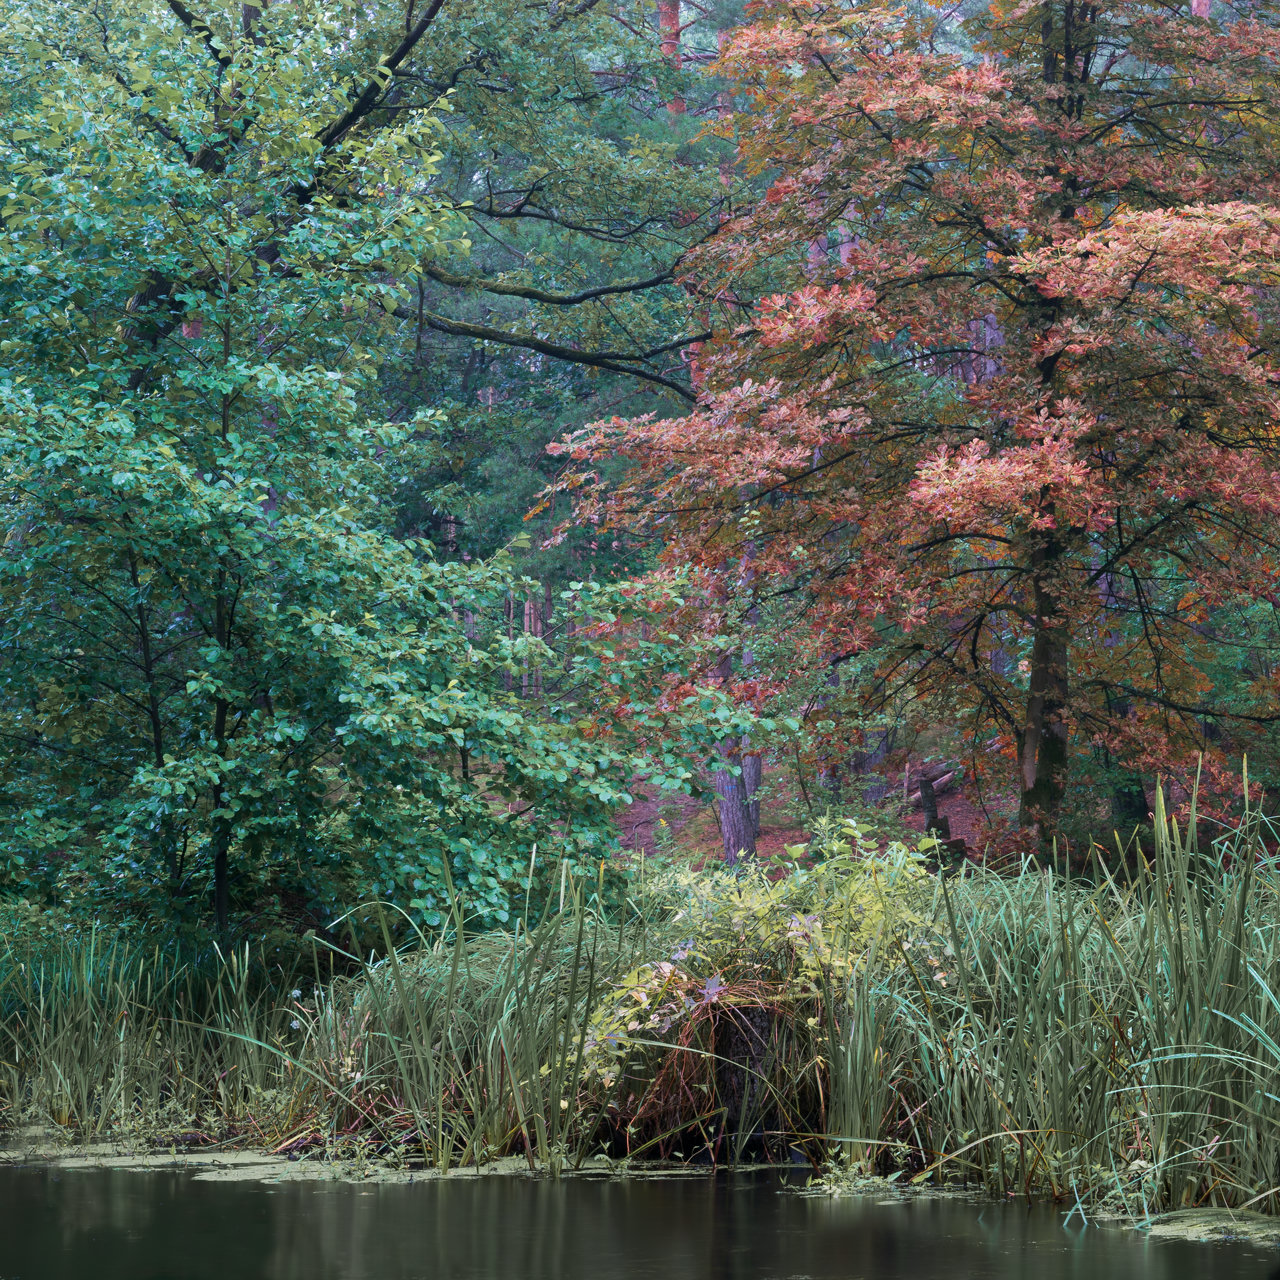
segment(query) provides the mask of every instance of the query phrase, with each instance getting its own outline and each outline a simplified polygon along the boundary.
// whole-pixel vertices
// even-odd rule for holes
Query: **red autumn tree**
[[[1045,840],[1058,829],[1072,757],[1103,749],[1135,771],[1202,740],[1212,717],[1269,725],[1280,704],[1267,666],[1238,664],[1245,680],[1227,693],[1211,674],[1215,652],[1241,638],[1240,620],[1275,602],[1280,579],[1280,362],[1276,291],[1280,246],[1280,34],[1264,10],[1215,18],[1155,2],[1055,0],[991,8],[945,39],[917,19],[873,3],[761,1],[720,60],[748,105],[729,121],[745,170],[770,180],[765,193],[687,261],[687,280],[718,318],[718,334],[697,356],[698,408],[685,418],[600,423],[563,446],[580,462],[619,454],[633,463],[627,481],[607,491],[591,487],[589,466],[572,477],[593,517],[659,531],[667,557],[732,574],[750,556],[754,596],[797,624],[797,654],[837,667],[855,654],[880,699],[905,690],[1003,748],[1016,782],[1021,824]]]

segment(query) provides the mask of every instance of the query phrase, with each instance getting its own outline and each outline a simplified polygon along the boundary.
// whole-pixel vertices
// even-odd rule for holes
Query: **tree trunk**
[[[658,0],[658,15],[661,38],[662,54],[678,67],[682,64],[682,56],[680,52],[680,0]],[[667,104],[668,110],[673,115],[683,114],[687,108],[683,98],[675,97]]]
[[[150,633],[150,622],[144,602],[144,595],[136,556],[131,552],[129,558],[130,579],[134,590],[135,614],[137,620],[142,674],[147,687],[148,699],[147,707],[154,764],[158,772],[165,766],[164,728]],[[157,840],[166,873],[170,897],[177,897],[180,885],[180,874],[177,844],[171,819],[167,816],[160,820]]]
[[[1141,776],[1135,772],[1118,770],[1108,746],[1103,748],[1103,763],[1112,773],[1110,812],[1112,824],[1122,841],[1128,841],[1148,819],[1149,809]],[[1118,615],[1122,608],[1116,574],[1103,573],[1099,581],[1100,600],[1104,611],[1101,635],[1104,648],[1113,653],[1120,642],[1121,633],[1118,627],[1112,627],[1108,622],[1109,615]],[[1117,726],[1130,719],[1132,709],[1128,699],[1108,691],[1105,700],[1108,721]]]
[[[508,591],[504,604],[504,619],[508,641],[512,642],[514,635],[514,598],[512,593]],[[502,673],[502,684],[506,692],[511,692],[513,687],[513,677],[511,671],[505,667]]]
[[[230,823],[224,818],[215,819],[214,830],[214,907],[216,932],[220,943],[225,946],[230,937],[229,871]]]
[[[752,852],[754,853],[754,839],[760,835],[760,805],[759,792],[762,779],[762,755],[750,752],[751,745],[750,738],[744,735],[741,741],[741,759],[743,794],[752,835]],[[754,572],[750,567],[750,561],[755,557],[753,545],[744,561],[743,583],[748,586],[754,578]],[[746,611],[745,622],[753,630],[759,625],[759,608],[754,604]],[[742,667],[745,673],[754,665],[754,655],[750,647],[744,646],[742,657]]]
[[[1056,598],[1042,573],[1035,579],[1035,616],[1026,722],[1020,741],[1021,792],[1019,822],[1023,828],[1035,832],[1042,847],[1049,847],[1058,827],[1066,784],[1068,760],[1068,657],[1067,630]],[[1051,549],[1043,559],[1052,561]]]
[[[851,756],[849,763],[850,772],[859,779],[860,799],[871,807],[879,806],[889,793],[889,783],[879,771],[889,753],[892,734],[892,729],[869,730],[864,734],[863,749]]]
[[[532,597],[527,595],[523,603],[523,634],[527,639],[532,632],[532,619],[531,615],[533,604]],[[528,697],[530,688],[530,675],[529,662],[527,650],[522,662],[521,691],[522,697]]]
[[[777,1130],[777,1123],[767,1124],[771,1112],[769,1078],[772,1073],[773,1015],[769,1009],[758,1006],[722,1006],[716,1018],[714,1040],[716,1096],[723,1110],[722,1133],[728,1148],[724,1155],[728,1162],[740,1162],[751,1148],[760,1159],[770,1155],[768,1130]]]
[[[936,795],[932,780],[928,777],[927,773],[922,772],[920,780],[920,794],[924,820],[924,829],[926,834],[936,833],[939,829],[939,816]]]
[[[713,786],[720,798],[720,822],[725,864],[735,866],[741,857],[756,855],[756,836],[743,772],[732,773],[728,767],[717,769],[713,775]],[[742,764],[737,740],[727,739],[717,748],[727,764]]]
[[[750,739],[744,736],[742,743],[744,754],[741,761],[744,798],[749,817],[753,840],[752,852],[754,852],[754,841],[760,835],[760,806],[759,791],[762,779],[762,757],[758,754],[745,754],[750,747]]]
[[[214,884],[214,903],[215,927],[219,941],[225,945],[229,939],[229,851],[231,840],[231,823],[226,816],[213,816]],[[220,758],[225,758],[229,710],[227,700],[218,698],[215,705],[214,732]],[[214,810],[226,811],[228,797],[224,789],[223,778],[219,778],[212,795]],[[225,614],[219,601],[218,632],[220,639],[226,639]]]
[[[828,806],[840,806],[843,802],[843,785],[845,768],[847,761],[835,756],[829,756],[818,761],[816,771],[818,783],[825,795],[824,803]],[[838,690],[841,683],[840,671],[833,658],[824,682],[827,687]],[[818,696],[813,703],[812,711],[816,716],[829,708],[829,699],[825,696]],[[815,450],[815,459],[820,460],[820,451]]]
[[[727,738],[718,744],[717,750],[726,764],[739,766],[739,772],[731,773],[728,767],[717,768],[713,774],[713,786],[720,798],[719,814],[724,860],[727,865],[735,866],[741,856],[755,856],[758,827],[759,802],[752,800],[760,781],[760,757],[744,755],[750,746],[749,737]],[[734,658],[727,652],[716,666],[716,673],[722,684],[728,681],[732,673]],[[745,661],[750,662],[749,652],[743,655]]]

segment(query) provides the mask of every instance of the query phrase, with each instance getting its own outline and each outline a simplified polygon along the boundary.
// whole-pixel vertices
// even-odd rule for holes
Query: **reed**
[[[1174,1207],[1207,1204],[1280,1209],[1280,1102],[1274,1085],[1280,1058],[1280,872],[1256,814],[1203,851],[1157,805],[1155,849],[1123,884],[1099,865],[1092,879],[1065,880],[1026,865],[1016,876],[977,874],[938,883],[937,931],[924,939],[881,939],[896,954],[880,967],[868,964],[844,989],[827,997],[840,1035],[830,1055],[835,1126],[852,1158],[884,1167],[886,1152],[920,1177],[973,1178],[993,1193],[1112,1200],[1139,1218]]]
[[[553,1171],[581,1162],[594,1144],[610,1091],[584,1085],[588,1021],[604,990],[633,963],[635,938],[608,920],[581,884],[571,884],[565,901],[531,928],[467,937],[458,915],[448,935],[403,952],[388,945],[385,959],[360,965],[355,975],[318,988],[301,1056],[290,1065],[307,1078],[322,1082],[327,1099],[311,1138],[372,1131],[388,1148],[423,1158],[441,1171],[514,1153]]]
[[[132,1131],[159,1142],[238,1142],[280,1151],[359,1152],[446,1169],[512,1155],[556,1173],[593,1154],[734,1159],[807,1155],[813,1162],[922,1180],[968,1180],[992,1192],[1091,1204],[1106,1199],[1138,1219],[1183,1204],[1280,1209],[1280,882],[1272,834],[1256,812],[1206,848],[1158,807],[1152,846],[1123,879],[1099,861],[1087,877],[1061,878],[1029,864],[1014,872],[897,879],[864,858],[771,882],[762,875],[652,878],[621,920],[588,884],[568,879],[565,896],[508,933],[467,934],[461,902],[445,933],[397,949],[387,928],[380,958],[345,957],[342,977],[319,952],[308,976],[267,974],[264,962],[241,950],[201,972],[86,934],[26,955],[13,942],[0,952],[0,1105],[9,1119],[55,1123],[86,1137]]]
[[[643,932],[607,919],[590,887],[568,879],[564,897],[529,929],[467,936],[460,902],[448,933],[398,950],[387,927],[382,958],[344,955],[345,976],[324,978],[319,955],[310,975],[272,973],[246,949],[220,957],[210,973],[170,964],[160,951],[146,956],[121,945],[105,947],[96,930],[27,950],[12,942],[0,951],[0,1121],[52,1124],[88,1139],[110,1132],[140,1135],[158,1142],[242,1142],[277,1150],[369,1148],[386,1157],[424,1161],[441,1170],[516,1153],[555,1172],[594,1151],[612,1092],[586,1071],[588,1023],[606,988],[634,964]]]
[[[150,1122],[191,1129],[229,1115],[249,1121],[253,1107],[278,1086],[288,1011],[247,950],[219,960],[211,976],[202,976],[158,951],[144,952],[90,930],[84,936],[65,936],[54,945],[31,948],[10,944],[0,951],[0,1099],[8,1115],[48,1122],[88,1138]]]

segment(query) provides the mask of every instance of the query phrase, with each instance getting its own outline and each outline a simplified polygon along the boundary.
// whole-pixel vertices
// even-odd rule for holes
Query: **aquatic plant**
[[[387,945],[373,958],[318,951],[310,975],[268,975],[250,953],[227,956],[211,976],[87,936],[63,935],[26,960],[12,945],[0,950],[0,1100],[10,1121],[41,1119],[86,1135],[133,1130],[163,1142],[231,1142],[326,1156],[349,1150],[442,1168],[514,1155],[556,1172],[594,1154],[717,1160],[810,1158],[815,1164],[914,1179],[971,1181],[994,1193],[1114,1203],[1137,1218],[1179,1205],[1218,1204],[1280,1210],[1280,873],[1273,833],[1255,810],[1214,841],[1203,841],[1196,817],[1181,828],[1158,802],[1151,848],[1131,851],[1123,878],[1096,859],[1085,876],[1066,878],[1028,864],[1008,875],[972,868],[942,880],[921,870],[919,851],[851,849],[807,870],[648,874],[620,915],[588,880],[566,874],[563,893],[509,931],[468,936],[461,902],[448,928],[405,949]]]

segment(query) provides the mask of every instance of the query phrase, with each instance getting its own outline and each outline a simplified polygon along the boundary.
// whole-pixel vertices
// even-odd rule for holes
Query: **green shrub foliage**
[[[321,910],[368,895],[388,898],[433,926],[450,875],[480,921],[504,921],[538,842],[572,859],[597,857],[627,771],[620,755],[585,742],[563,715],[534,713],[511,694],[512,674],[546,658],[535,642],[510,638],[500,623],[505,600],[523,589],[504,555],[483,563],[439,563],[427,542],[393,538],[396,492],[411,473],[428,418],[395,421],[379,390],[379,335],[408,296],[406,278],[434,254],[466,251],[461,222],[431,194],[445,98],[371,113],[391,71],[299,6],[272,10],[270,23],[183,20],[183,6],[141,4],[95,10],[19,11],[5,34],[0,141],[0,821],[0,886],[58,902],[125,903],[154,918],[230,925],[274,895]]]

